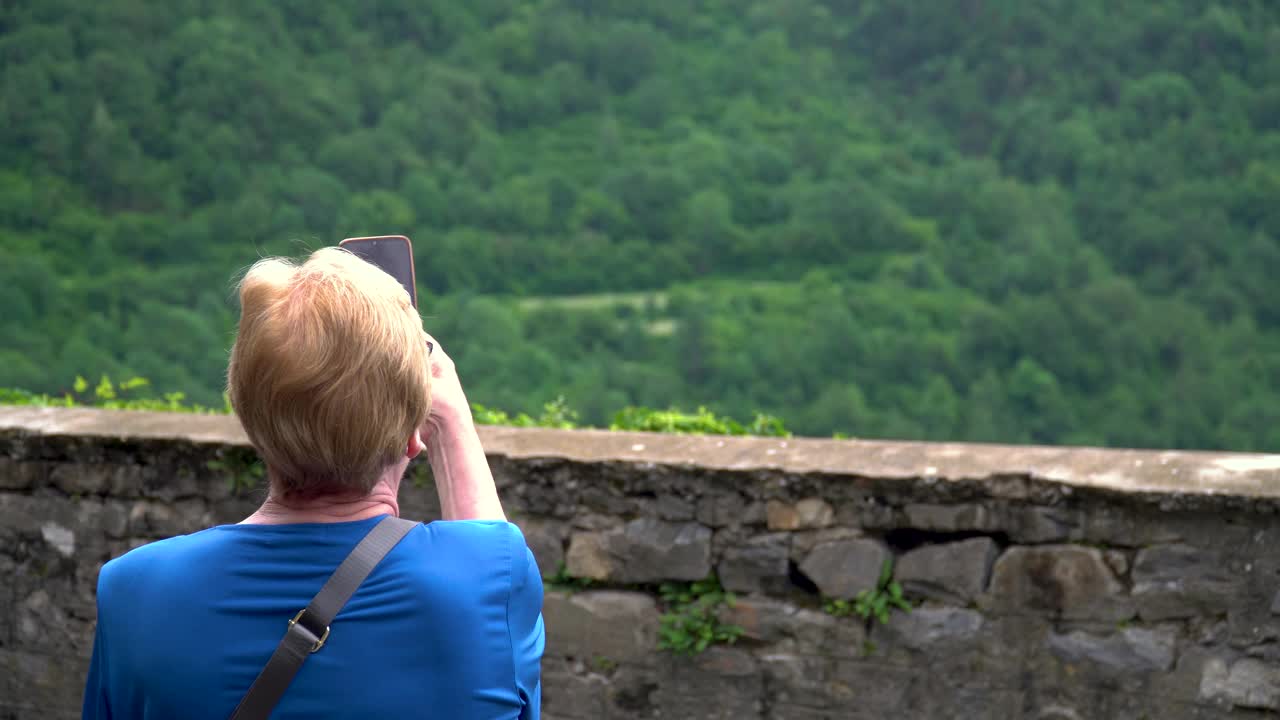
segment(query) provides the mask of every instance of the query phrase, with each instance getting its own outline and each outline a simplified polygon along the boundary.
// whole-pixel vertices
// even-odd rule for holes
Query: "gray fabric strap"
[[[320,649],[327,639],[330,624],[372,570],[383,558],[417,523],[387,515],[359,542],[306,607],[291,621],[281,642],[232,715],[232,720],[266,720],[309,655]]]

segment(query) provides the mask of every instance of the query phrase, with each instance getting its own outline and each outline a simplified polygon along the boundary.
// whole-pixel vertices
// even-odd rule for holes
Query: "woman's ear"
[[[425,448],[420,431],[416,429],[408,440],[406,452],[406,457],[411,460],[421,453]]]

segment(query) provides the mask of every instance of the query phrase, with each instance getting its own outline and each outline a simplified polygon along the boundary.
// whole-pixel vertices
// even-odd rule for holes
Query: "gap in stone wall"
[[[1002,550],[1011,544],[1008,534],[1004,532],[964,531],[935,531],[912,528],[898,528],[885,532],[883,538],[890,549],[899,554],[913,550],[923,546],[942,544],[978,538],[989,538]]]

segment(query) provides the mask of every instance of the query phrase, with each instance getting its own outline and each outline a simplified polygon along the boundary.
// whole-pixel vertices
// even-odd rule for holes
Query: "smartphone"
[[[411,242],[405,235],[388,235],[342,239],[339,245],[353,254],[375,265],[394,278],[406,289],[415,308],[417,308],[416,283]]]

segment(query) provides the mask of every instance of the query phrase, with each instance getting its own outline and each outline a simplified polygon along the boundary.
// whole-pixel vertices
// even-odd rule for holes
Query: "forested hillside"
[[[772,412],[800,434],[1280,450],[1280,4],[1272,2],[1049,0],[757,0],[753,2],[550,0],[531,2],[16,0],[0,8],[0,386],[59,392],[77,375],[149,376],[157,391],[182,390],[199,403],[216,404],[236,314],[231,286],[238,271],[263,254],[300,254],[350,235],[403,232],[413,237],[425,323],[456,355],[473,400],[510,411],[533,410],[559,395],[595,424],[626,404],[704,406],[740,417]]]

